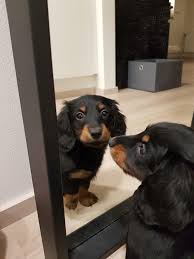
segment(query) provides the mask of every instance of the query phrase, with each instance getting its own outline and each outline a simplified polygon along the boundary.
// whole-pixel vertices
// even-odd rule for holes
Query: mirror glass
[[[138,180],[125,174],[113,160],[108,146],[109,138],[125,134],[125,124],[123,114],[126,118],[127,134],[136,134],[142,131],[150,124],[161,121],[175,122],[190,125],[193,111],[194,95],[194,77],[192,72],[194,68],[193,54],[194,50],[194,21],[193,17],[194,9],[193,1],[176,0],[173,15],[171,15],[170,3],[165,0],[157,1],[153,0],[139,1],[118,0],[114,1],[68,0],[58,1],[48,0],[50,35],[57,111],[58,117],[59,144],[64,195],[65,215],[67,234],[72,232],[131,196],[140,184]]]

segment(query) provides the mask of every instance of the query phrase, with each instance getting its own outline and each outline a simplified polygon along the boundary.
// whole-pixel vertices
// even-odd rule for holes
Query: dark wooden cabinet
[[[127,72],[128,60],[133,60],[155,58],[166,58],[168,51],[169,26],[170,12],[171,7],[168,0],[116,0],[116,82],[119,89],[126,88],[127,86]]]

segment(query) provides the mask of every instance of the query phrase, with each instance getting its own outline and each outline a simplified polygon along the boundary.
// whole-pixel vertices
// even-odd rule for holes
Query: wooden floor
[[[183,78],[183,86],[179,88],[159,93],[150,93],[133,90],[124,90],[116,94],[109,95],[108,97],[118,100],[121,105],[121,109],[127,116],[128,133],[133,134],[143,130],[148,124],[160,121],[166,121],[179,122],[190,126],[194,104],[194,61],[188,61],[184,63]],[[89,209],[79,205],[77,210],[73,212],[65,211],[65,215],[67,231],[68,234],[109,209],[133,194],[134,190],[138,187],[139,182],[133,178],[125,176],[118,167],[113,163],[108,150],[97,178],[93,183],[91,189],[96,193],[99,198],[99,202]],[[36,213],[34,213],[3,229],[0,233],[0,259],[43,259],[44,257],[40,234],[39,226]],[[121,259],[125,258],[125,248],[123,247],[114,253],[109,259]],[[62,101],[57,100],[57,110],[60,110]]]

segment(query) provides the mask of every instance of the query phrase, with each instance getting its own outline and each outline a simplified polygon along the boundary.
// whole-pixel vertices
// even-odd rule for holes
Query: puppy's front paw
[[[64,194],[64,198],[63,196],[65,207],[66,207],[71,210],[75,210],[77,206],[78,202],[78,194],[72,194],[74,195],[67,194],[65,196]]]
[[[90,192],[87,192],[84,196],[80,196],[79,199],[80,203],[84,206],[89,207],[96,203],[98,201],[98,197],[94,194]]]
[[[68,202],[64,205],[70,210],[75,210],[77,206],[78,202],[79,201],[71,201],[69,202]]]

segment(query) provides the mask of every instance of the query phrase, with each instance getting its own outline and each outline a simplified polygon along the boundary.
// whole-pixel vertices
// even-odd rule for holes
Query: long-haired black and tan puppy
[[[189,259],[194,258],[194,131],[183,125],[171,123],[159,123],[148,127],[144,132],[137,135],[117,137],[110,140],[111,153],[115,161],[126,173],[135,177],[143,182],[132,197],[132,202],[133,208],[129,217],[129,225],[127,243],[127,259],[174,259],[185,258]]]
[[[61,167],[63,177],[64,205],[70,209],[76,209],[79,200],[83,206],[90,206],[97,202],[97,198],[96,195],[88,191],[90,185],[90,181],[94,178],[101,164],[105,150],[110,139],[108,138],[124,134],[126,130],[125,117],[119,111],[116,101],[101,96],[91,95],[86,95],[68,102],[66,102],[58,117],[58,126],[59,144]]]

